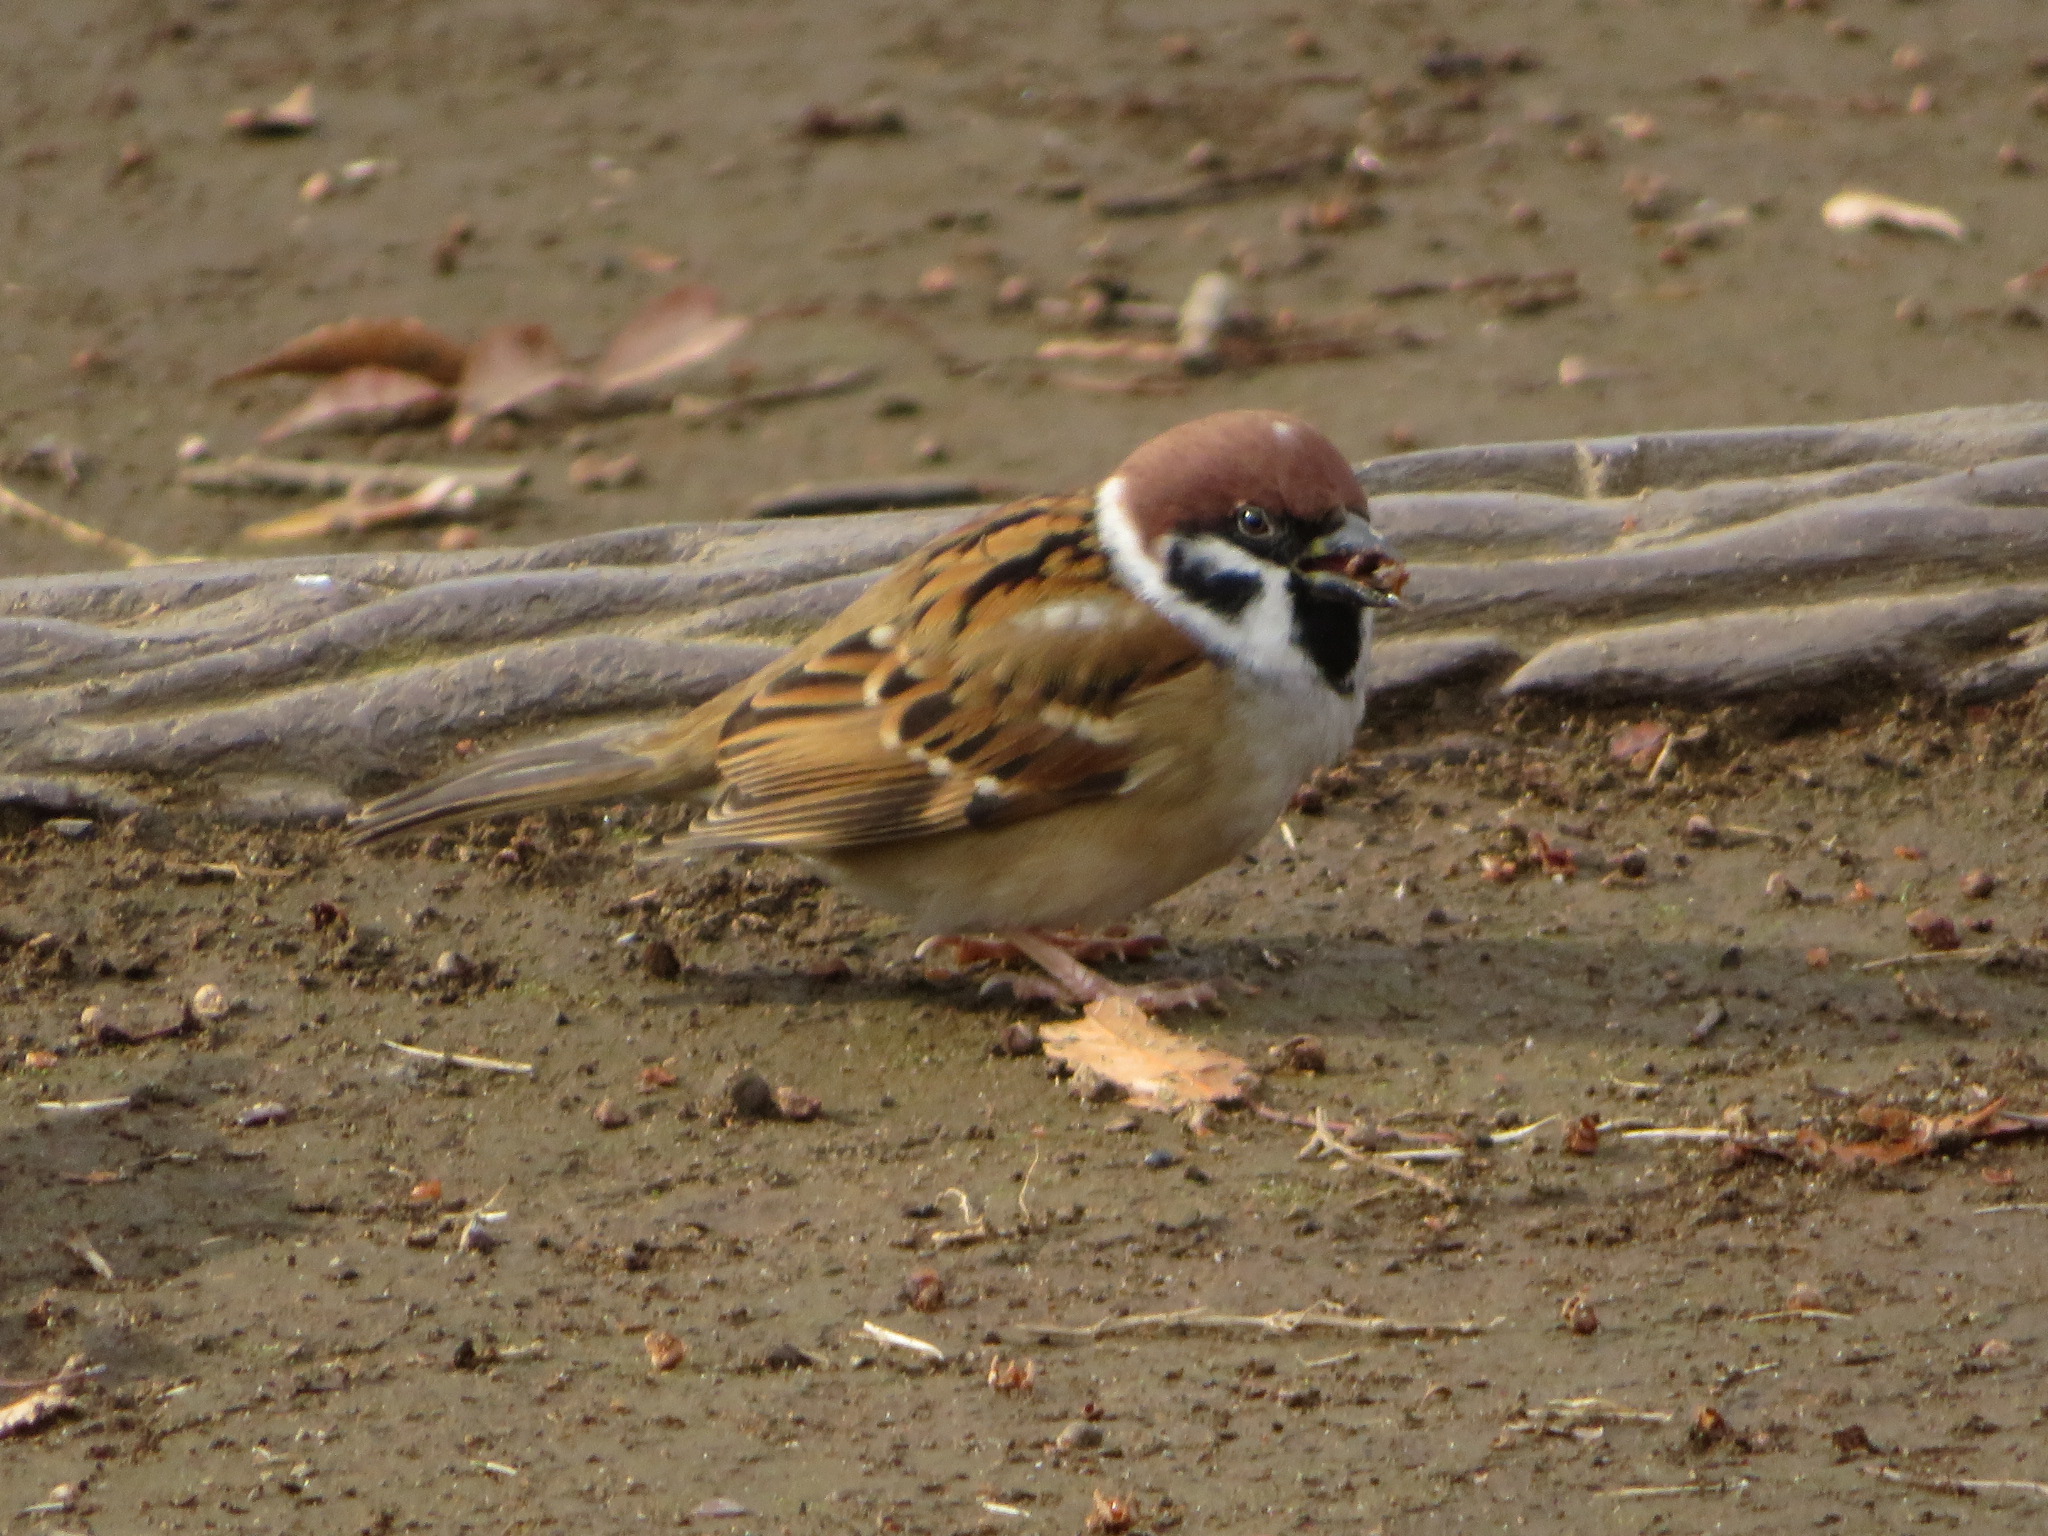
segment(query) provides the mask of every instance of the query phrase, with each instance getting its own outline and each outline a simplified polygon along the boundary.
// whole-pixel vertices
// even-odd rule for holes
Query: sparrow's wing
[[[753,843],[817,852],[1012,822],[1072,803],[1127,792],[1171,761],[1176,744],[1141,726],[1149,699],[1213,666],[1192,639],[1112,580],[1085,496],[1021,502],[942,540],[862,600],[860,617],[769,672],[727,718],[715,757],[726,791],[683,845],[690,849]]]

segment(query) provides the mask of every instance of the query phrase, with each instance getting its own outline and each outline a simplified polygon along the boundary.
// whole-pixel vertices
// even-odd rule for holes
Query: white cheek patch
[[[1220,538],[1203,537],[1190,543],[1208,569],[1252,575],[1259,583],[1257,595],[1231,618],[1187,597],[1167,580],[1160,560],[1144,548],[1128,512],[1124,480],[1113,476],[1098,491],[1096,525],[1116,575],[1129,588],[1212,652],[1252,671],[1292,682],[1316,681],[1314,665],[1293,640],[1293,612],[1286,571]]]

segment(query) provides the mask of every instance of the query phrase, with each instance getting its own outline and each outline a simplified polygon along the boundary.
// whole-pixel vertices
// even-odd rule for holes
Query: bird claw
[[[1044,935],[1044,939],[1086,966],[1108,961],[1129,962],[1149,959],[1167,945],[1164,934],[1134,934],[1113,928],[1100,935],[1061,933]],[[1019,964],[1028,959],[1023,950],[1010,940],[976,935],[942,935],[925,938],[913,953],[921,962],[942,951],[949,952],[954,966],[962,968],[980,963]]]
[[[1148,1015],[1171,1011],[1178,1008],[1200,1009],[1216,1002],[1218,993],[1213,985],[1198,982],[1121,985],[1100,977],[1098,987],[1071,988],[1051,976],[1007,971],[989,977],[979,990],[984,998],[1007,992],[1015,1001],[1044,1002],[1074,1007],[1115,997],[1131,1002]]]

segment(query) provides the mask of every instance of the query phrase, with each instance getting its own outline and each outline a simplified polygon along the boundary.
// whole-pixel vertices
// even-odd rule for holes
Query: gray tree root
[[[886,568],[973,508],[630,529],[520,550],[294,556],[0,581],[0,799],[51,814],[116,814],[168,799],[262,822],[334,818],[355,797],[432,769],[459,739],[600,725],[626,715],[689,707],[752,669],[857,595]],[[1473,687],[1481,698],[1691,704],[1795,694],[1808,704],[1846,690],[1938,691],[1972,703],[2020,692],[2048,674],[2048,644],[2024,628],[2048,617],[2048,402],[1818,427],[1782,427],[1433,450],[1363,465],[1377,521],[1412,561],[1411,607],[1384,623],[1374,659],[1375,708],[1383,717],[1421,708],[1444,687]]]

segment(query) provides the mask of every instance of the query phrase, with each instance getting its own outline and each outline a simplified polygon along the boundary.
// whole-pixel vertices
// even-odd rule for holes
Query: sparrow
[[[1123,995],[1149,1008],[1205,1000],[1205,987],[1120,988],[1083,961],[1116,948],[1074,936],[1114,924],[1246,853],[1272,828],[1307,775],[1347,750],[1363,716],[1373,611],[1397,605],[1403,569],[1367,519],[1366,500],[1343,453],[1307,422],[1273,411],[1239,409],[1181,424],[1143,443],[1090,493],[1030,497],[988,512],[918,550],[795,649],[683,716],[512,751],[368,805],[351,828],[358,844],[466,817],[641,795],[702,801],[708,808],[669,848],[682,856],[748,846],[798,854],[863,903],[896,915],[922,936],[998,935],[1002,943],[977,954],[1021,954],[1045,970],[1036,994],[1078,1002]]]

